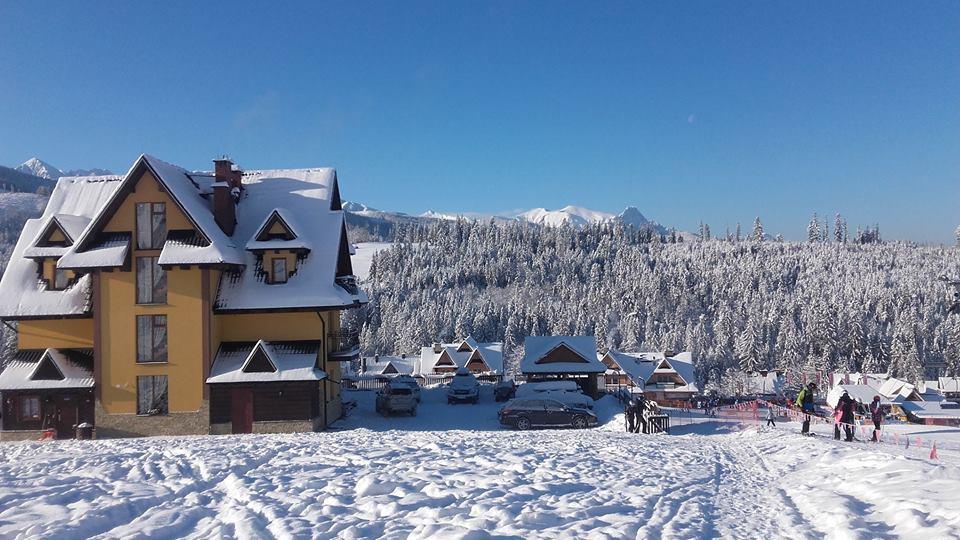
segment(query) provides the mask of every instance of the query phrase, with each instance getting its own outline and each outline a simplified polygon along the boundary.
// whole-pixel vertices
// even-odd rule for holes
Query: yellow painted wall
[[[272,274],[273,268],[273,259],[283,258],[287,260],[286,264],[288,279],[294,279],[297,277],[290,278],[289,276],[296,270],[297,258],[296,253],[286,250],[271,250],[263,254],[263,268],[267,275],[267,283],[271,282],[273,278]]]
[[[19,349],[72,348],[93,348],[93,318],[78,319],[23,320],[17,323]]]
[[[46,239],[49,242],[66,242],[67,240],[66,236],[62,232],[58,227],[54,227]]]
[[[186,270],[177,268],[167,270],[167,303],[159,305],[136,305],[136,265],[134,261],[130,271],[102,272],[101,277],[101,350],[101,403],[107,413],[136,413],[137,376],[152,375],[168,375],[169,412],[194,412],[201,408],[205,383],[203,376],[203,315],[201,270],[196,267]],[[191,229],[189,222],[167,195],[161,192],[150,173],[146,173],[137,184],[135,192],[128,196],[104,229],[108,231],[127,231],[134,234],[133,257],[158,254],[158,250],[136,251],[135,232],[135,202],[166,202],[167,229]],[[167,315],[168,362],[160,364],[136,364],[136,315]]]
[[[55,275],[57,258],[46,258],[42,260],[42,275],[43,279],[47,280],[50,287],[53,288]],[[74,279],[76,275],[74,271],[67,269],[66,273],[69,279]]]
[[[246,341],[256,341],[260,339],[280,341],[289,340],[326,340],[325,332],[320,319],[315,312],[292,312],[284,313],[227,314],[215,316],[215,326],[219,326],[220,340],[225,342]]]
[[[128,195],[121,206],[106,225],[103,231],[112,232],[129,232],[133,235],[134,249],[136,248],[135,223],[135,204],[141,202],[155,203],[160,202],[166,203],[166,224],[168,230],[193,230],[193,226],[168,195],[160,190],[160,185],[148,170],[136,184],[135,191]]]
[[[271,226],[268,231],[268,234],[275,235],[286,234],[290,233],[283,225],[279,220],[275,220]]]

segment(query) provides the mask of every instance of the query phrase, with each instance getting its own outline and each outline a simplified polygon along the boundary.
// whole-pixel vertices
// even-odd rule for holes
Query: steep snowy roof
[[[320,342],[269,342],[261,340],[255,343],[247,342],[228,342],[222,343],[213,363],[210,375],[206,382],[211,384],[226,383],[252,383],[294,381],[318,381],[326,378],[326,373],[316,367],[317,360],[320,349]],[[252,364],[261,351],[269,361],[272,370],[252,369]]]
[[[297,262],[296,274],[291,274],[286,284],[270,284],[255,272],[257,254],[245,250],[241,253],[246,270],[241,273],[225,274],[221,281],[217,302],[217,310],[222,312],[282,308],[302,308],[347,307],[366,302],[366,295],[361,291],[352,292],[337,284],[336,280],[341,247],[347,247],[343,210],[330,210],[336,179],[335,169],[326,168],[300,169],[249,171],[243,174],[244,194],[237,206],[237,226],[233,237],[247,247],[277,209],[295,231],[296,236],[312,253]],[[349,265],[348,253],[343,263]]]
[[[58,180],[41,218],[27,220],[22,231],[0,282],[0,318],[19,318],[53,316],[80,316],[88,313],[91,281],[89,276],[80,277],[71,287],[61,291],[48,290],[45,283],[39,280],[39,263],[27,257],[26,251],[35,241],[54,216],[63,223],[70,222],[71,235],[75,230],[81,219],[90,220],[120,186],[120,176],[93,176],[89,177],[63,177]],[[77,219],[63,217],[76,215]]]
[[[914,385],[902,380],[891,377],[882,384],[879,389],[881,395],[892,401],[905,400],[912,400],[921,399]]]
[[[0,390],[32,390],[78,388],[92,388],[94,384],[92,368],[93,360],[91,350],[69,350],[48,349],[44,350],[21,350],[0,374]]]
[[[606,366],[598,360],[595,336],[529,336],[525,339],[524,348],[525,354],[520,366],[523,373],[602,373],[606,370]],[[553,359],[549,358],[552,351],[557,356]]]
[[[835,407],[844,391],[846,391],[851,398],[855,400],[859,399],[864,404],[869,405],[873,400],[874,396],[881,395],[881,404],[888,405],[895,403],[884,398],[878,389],[870,385],[864,384],[839,384],[829,391],[826,400],[831,407]]]
[[[929,418],[952,419],[960,419],[960,405],[952,402],[944,401],[905,401],[899,405],[907,412],[921,419]]]

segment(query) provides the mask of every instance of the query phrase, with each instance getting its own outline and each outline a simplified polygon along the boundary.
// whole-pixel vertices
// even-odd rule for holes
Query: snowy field
[[[0,444],[0,538],[150,537],[535,538],[960,538],[960,472],[957,453],[943,452],[939,461],[862,443],[842,444],[825,437],[800,437],[796,423],[766,431],[713,422],[678,425],[672,435],[645,436],[621,433],[622,419],[610,397],[597,405],[605,425],[595,429],[519,432],[500,429],[488,387],[480,404],[447,406],[441,391],[426,391],[418,417],[383,418],[373,413],[372,392],[352,393],[360,405],[335,431],[313,434],[162,438],[84,442]]]
[[[351,262],[355,276],[362,282],[368,278],[373,257],[377,253],[392,246],[393,242],[365,242],[355,244],[355,252],[351,257]]]

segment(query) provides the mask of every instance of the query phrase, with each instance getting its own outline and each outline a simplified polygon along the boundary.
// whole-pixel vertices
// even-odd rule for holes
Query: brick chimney
[[[216,222],[228,236],[233,234],[236,224],[236,204],[242,190],[242,185],[241,181],[242,171],[235,167],[231,159],[224,158],[214,160],[215,172],[215,181],[213,185],[213,212]]]

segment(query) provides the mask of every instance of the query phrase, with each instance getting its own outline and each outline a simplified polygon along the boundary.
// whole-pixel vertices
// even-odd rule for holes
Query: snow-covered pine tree
[[[807,228],[808,236],[808,242],[814,243],[815,242],[819,242],[821,239],[820,226],[818,217],[816,213],[814,213],[809,224]]]
[[[758,215],[755,219],[753,226],[753,230],[751,235],[751,239],[756,242],[764,242],[764,231],[763,226]]]

